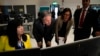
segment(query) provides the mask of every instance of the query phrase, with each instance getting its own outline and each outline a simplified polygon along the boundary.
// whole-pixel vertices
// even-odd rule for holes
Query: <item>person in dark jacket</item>
[[[97,12],[94,10],[89,6],[90,4],[90,0],[82,0],[82,8],[76,10],[74,14],[74,26],[75,24],[74,33],[74,38],[75,42],[77,40],[85,39],[90,37],[91,33],[91,28],[93,28],[93,31],[92,32],[95,33],[95,29],[97,28]]]
[[[54,33],[54,25],[55,25],[53,20],[52,19],[51,13],[47,11],[42,11],[44,12],[39,12],[38,17],[38,19],[34,22],[33,27],[33,34],[35,39],[36,39],[38,47],[42,48],[43,44],[43,38],[44,38],[46,45],[46,47],[50,47],[51,45],[51,41],[53,37]]]
[[[94,36],[100,36],[100,10],[98,10],[98,20],[97,29],[95,30],[96,34],[95,32]]]

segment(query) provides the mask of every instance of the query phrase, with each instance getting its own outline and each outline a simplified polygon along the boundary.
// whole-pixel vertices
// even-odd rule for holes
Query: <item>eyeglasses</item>
[[[70,16],[70,14],[69,14],[65,14],[63,15]]]

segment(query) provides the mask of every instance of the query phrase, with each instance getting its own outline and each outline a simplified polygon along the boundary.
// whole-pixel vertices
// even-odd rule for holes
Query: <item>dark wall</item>
[[[13,8],[16,13],[18,14],[22,13],[20,14],[24,14],[24,5],[14,5]]]
[[[27,13],[28,14],[30,14],[34,17],[32,18],[36,18],[36,8],[35,10],[36,6],[34,5],[26,5]]]
[[[11,5],[7,6],[9,5],[1,5],[0,8],[3,14],[4,14],[8,15],[10,11],[8,10],[12,10],[12,6]]]

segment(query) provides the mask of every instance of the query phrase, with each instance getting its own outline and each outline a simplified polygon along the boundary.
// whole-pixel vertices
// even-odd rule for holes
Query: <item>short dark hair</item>
[[[86,0],[84,1],[89,1],[90,3],[90,0]],[[82,0],[82,1],[83,1],[84,0]]]

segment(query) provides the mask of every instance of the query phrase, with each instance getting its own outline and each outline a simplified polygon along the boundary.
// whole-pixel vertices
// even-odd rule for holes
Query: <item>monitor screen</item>
[[[33,48],[31,49],[23,49],[12,51],[1,52],[0,55],[1,56],[8,56],[6,55],[13,56],[40,56],[40,48]]]
[[[52,47],[40,49],[41,51],[41,56],[58,56],[56,55],[62,56],[66,56],[64,55],[69,56],[100,56],[99,52],[100,54],[100,38],[98,37],[93,37],[95,38],[81,40],[73,42],[74,43],[71,43],[59,46]]]

